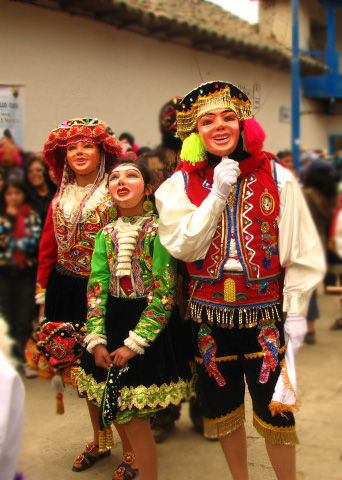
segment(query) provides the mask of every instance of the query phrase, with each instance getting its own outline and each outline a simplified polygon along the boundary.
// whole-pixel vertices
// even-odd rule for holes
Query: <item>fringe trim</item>
[[[297,400],[295,404],[291,405],[282,404],[282,403],[275,401],[271,401],[268,408],[271,413],[273,417],[278,414],[287,419],[289,418],[283,413],[285,412],[289,412],[294,413],[294,412],[299,410],[299,403]]]
[[[268,408],[272,415],[273,416],[279,414],[283,417],[287,418],[283,412],[289,412],[293,413],[299,410],[300,406],[300,402],[297,399],[297,395],[295,390],[292,385],[288,375],[285,356],[280,363],[281,373],[285,387],[291,391],[295,395],[296,401],[294,404],[290,405],[275,401],[271,401]]]
[[[192,320],[198,323],[202,323],[203,321],[202,314],[204,309],[207,317],[207,323],[212,326],[215,325],[219,327],[231,329],[235,327],[236,319],[233,318],[236,311],[238,312],[238,324],[239,328],[251,328],[258,325],[258,315],[260,314],[265,318],[270,318],[274,321],[282,322],[275,304],[272,305],[229,308],[230,307],[208,305],[202,304],[194,300],[189,300],[188,308]]]
[[[110,450],[115,447],[113,435],[111,428],[109,427],[99,431],[99,453],[104,453]]]
[[[260,419],[253,411],[253,424],[258,433],[267,441],[272,444],[293,446],[298,444],[299,442],[296,432],[296,428],[295,425],[286,427],[278,427],[268,424]]]
[[[287,369],[286,360],[284,357],[283,359],[280,363],[281,370],[281,374],[283,378],[284,385],[292,392],[293,392],[296,397],[297,397],[296,392],[292,385],[288,375]]]
[[[245,407],[242,403],[237,409],[230,413],[225,416],[215,419],[211,419],[203,418],[204,422],[204,437],[209,438],[216,439],[230,434],[235,431],[243,425],[245,421]]]
[[[234,361],[238,360],[238,355],[230,355],[232,356],[216,357],[215,356],[215,360],[217,363],[229,361]],[[204,363],[204,361],[202,357],[199,357],[195,356],[195,362],[200,364]]]

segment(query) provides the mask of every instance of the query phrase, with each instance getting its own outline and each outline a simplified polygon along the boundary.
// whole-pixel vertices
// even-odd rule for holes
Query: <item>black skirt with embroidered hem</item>
[[[168,324],[153,343],[145,349],[145,353],[132,358],[128,363],[129,369],[120,376],[120,386],[121,406],[117,421],[123,423],[130,421],[131,417],[137,414],[146,415],[150,412],[152,413],[171,404],[178,404],[182,401],[191,397],[194,389],[193,381],[187,353],[176,345],[176,337],[181,341],[183,328],[177,308],[172,314]],[[111,352],[122,346],[124,339],[128,337],[129,331],[134,329],[147,303],[146,299],[128,299],[116,298],[110,295],[107,301],[106,327],[107,341],[107,350]],[[99,405],[101,401],[107,377],[107,370],[95,366],[94,356],[86,351],[82,358],[80,370],[78,376],[78,391],[87,393],[88,399]]]
[[[87,292],[88,276],[83,276],[69,271],[57,263],[54,267],[49,277],[46,290],[45,307],[45,315],[48,322],[70,322],[78,329],[86,324],[87,310]]]

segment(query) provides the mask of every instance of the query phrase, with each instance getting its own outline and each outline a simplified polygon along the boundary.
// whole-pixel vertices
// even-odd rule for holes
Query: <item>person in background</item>
[[[26,364],[24,355],[26,343],[33,330],[35,280],[37,268],[38,249],[41,232],[41,222],[39,216],[32,208],[29,203],[29,195],[24,180],[12,178],[6,181],[0,199],[0,307],[3,315],[9,326],[10,335],[14,339],[13,352],[21,363],[25,374],[30,377],[30,367]]]
[[[0,167],[0,194],[1,194],[5,181],[5,170],[1,165]]]
[[[307,168],[304,180],[304,192],[312,217],[317,229],[326,257],[328,254],[328,240],[330,227],[337,204],[337,196],[338,176],[331,165],[324,160],[316,159]],[[308,324],[308,331],[305,337],[305,344],[316,344],[315,322],[319,317],[319,312],[317,300],[317,293],[315,289],[312,295],[309,306],[307,318]]]
[[[177,136],[176,115],[177,108],[180,104],[182,99],[175,95],[162,106],[158,116],[161,139],[161,143],[154,149],[141,156],[141,161],[145,163],[153,174],[152,179],[154,189],[158,188],[162,183],[173,174],[179,163],[180,159],[180,152],[182,144],[181,139]],[[186,282],[187,274],[185,264],[178,260],[177,267],[179,281],[177,290],[176,305],[173,311],[171,326],[176,325],[178,330],[182,329],[183,333],[183,343],[178,342],[180,349],[190,351],[189,345],[185,345],[184,341],[191,337],[189,330],[189,322],[184,322],[184,318],[186,309]],[[167,439],[174,430],[176,422],[180,417],[181,405],[171,405],[157,413],[152,420],[152,432],[157,443],[161,443],[167,440]],[[199,406],[198,396],[190,398],[190,415],[195,431],[202,434],[203,432],[203,421]]]
[[[125,144],[128,144],[131,148],[136,156],[139,150],[139,147],[135,142],[133,135],[127,132],[123,132],[119,137],[119,139],[121,146]],[[136,158],[135,156],[134,160]]]
[[[313,162],[319,159],[319,155],[317,155],[314,151],[310,150],[304,150],[300,155],[299,181],[303,184],[305,184],[305,178],[308,168],[311,164]]]
[[[18,372],[14,369],[15,363],[10,354],[12,342],[7,333],[8,327],[4,320],[0,319],[0,368],[1,390],[0,415],[0,472],[1,480],[11,480],[23,478],[21,475],[15,476],[16,469],[18,464],[22,438],[24,422],[25,392],[24,386]]]
[[[44,226],[46,217],[50,203],[56,191],[56,186],[50,179],[47,164],[43,161],[42,156],[38,154],[35,154],[28,157],[25,166],[25,180],[26,180],[30,190],[31,204],[33,208],[39,215],[43,226]]]
[[[137,157],[138,157],[151,151],[151,148],[147,146],[142,146],[142,148],[141,146],[137,152]]]
[[[161,183],[172,175],[178,164],[180,159],[179,157],[181,146],[181,139],[176,135],[177,131],[176,120],[176,110],[182,98],[178,97],[172,97],[169,101],[164,104],[161,109],[159,115],[159,128],[161,135],[161,143],[154,149],[141,156],[142,160],[147,164],[148,168],[154,172],[154,187],[157,188]]]
[[[22,158],[22,152],[20,148],[16,144],[9,130],[5,130],[2,138],[0,141],[0,164],[4,169],[6,178],[15,177],[23,177]]]
[[[283,165],[290,169],[290,171],[295,175],[293,176],[297,177],[297,173],[295,169],[294,162],[294,157],[292,151],[288,150],[283,150],[277,153],[277,157]]]

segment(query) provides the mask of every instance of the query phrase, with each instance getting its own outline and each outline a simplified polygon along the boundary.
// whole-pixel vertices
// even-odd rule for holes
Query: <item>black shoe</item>
[[[309,345],[311,345],[316,344],[315,331],[311,331],[307,332],[304,338],[304,342]]]

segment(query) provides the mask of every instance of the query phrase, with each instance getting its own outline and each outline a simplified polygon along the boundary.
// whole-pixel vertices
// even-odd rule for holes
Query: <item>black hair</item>
[[[11,177],[5,181],[4,186],[1,192],[0,193],[0,209],[1,213],[5,213],[6,208],[5,195],[7,190],[11,187],[17,188],[23,192],[25,196],[24,203],[30,203],[30,195],[28,187],[26,183],[22,178],[15,177]]]
[[[327,161],[323,160],[315,160],[307,167],[304,183],[305,188],[314,188],[320,192],[328,198],[332,198],[336,196],[339,177],[333,168]]]
[[[25,181],[27,185],[31,195],[34,197],[35,188],[33,187],[29,181],[28,176],[28,172],[30,167],[34,162],[38,162],[42,165],[43,169],[43,174],[45,182],[49,190],[50,191],[54,192],[56,191],[56,187],[54,183],[52,181],[49,174],[49,167],[42,157],[38,155],[31,155],[28,159],[25,164],[24,171],[25,171],[24,175]]]
[[[130,165],[131,165],[137,168],[140,172],[142,176],[144,181],[144,185],[151,185],[151,173],[149,169],[146,164],[138,160],[136,161],[130,160],[129,159],[118,162],[113,166],[112,171],[119,166]]]
[[[135,140],[132,134],[125,132],[123,134],[122,132],[120,136],[119,137],[119,141],[120,141],[125,138],[126,140],[127,138],[128,143],[133,147]]]
[[[281,160],[285,157],[291,155],[293,155],[293,152],[290,150],[281,150],[283,151],[279,151],[276,156],[277,156],[278,159]]]
[[[154,189],[153,187],[155,183],[153,180],[153,174],[146,164],[143,159],[139,159],[135,161],[130,160],[126,160],[122,161],[116,163],[113,168],[112,171],[117,167],[120,166],[131,165],[139,170],[143,178],[145,189],[147,185],[148,185],[152,186],[152,190],[151,194],[148,195],[150,201],[151,200],[153,204],[154,205],[155,205],[154,196]]]
[[[151,148],[147,146],[142,146],[142,148],[141,146],[137,152],[137,156],[139,157],[139,156],[149,152],[151,151]]]

